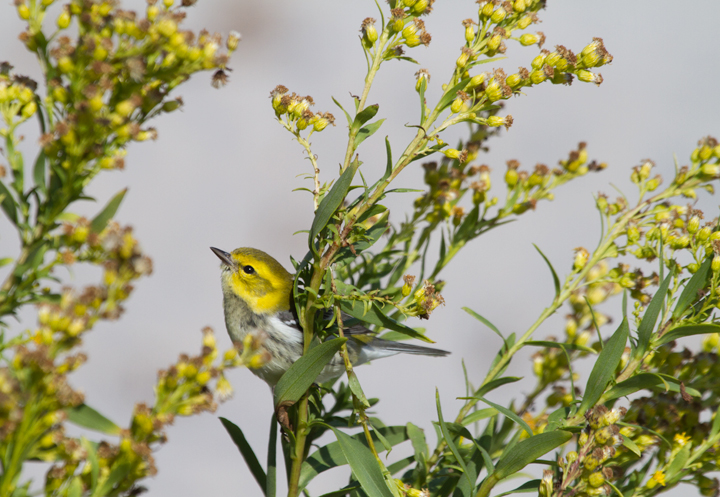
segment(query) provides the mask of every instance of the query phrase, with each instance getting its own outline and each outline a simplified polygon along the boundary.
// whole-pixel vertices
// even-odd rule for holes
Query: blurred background
[[[86,393],[86,402],[122,425],[128,422],[135,402],[152,402],[156,372],[175,361],[179,353],[198,353],[203,326],[215,328],[222,350],[231,346],[224,329],[218,263],[208,246],[231,250],[241,245],[264,249],[290,269],[289,256],[304,256],[307,236],[292,234],[308,228],[312,219],[311,194],[291,190],[312,185],[301,177],[312,170],[301,148],[276,121],[267,95],[278,83],[315,99],[314,111],[329,111],[338,116],[337,126],[311,137],[324,180],[333,179],[344,153],[347,129],[331,95],[351,109],[351,94],[361,93],[366,66],[358,38],[361,20],[379,15],[371,0],[241,1],[202,0],[189,10],[184,29],[242,33],[242,41],[231,62],[230,84],[218,91],[210,86],[210,73],[196,76],[178,91],[185,101],[184,110],[157,119],[158,141],[130,146],[125,171],[101,175],[90,188],[98,203],[76,204],[76,213],[97,213],[110,196],[126,186],[130,189],[116,218],[131,226],[154,263],[154,275],[138,284],[121,321],[98,325],[84,343],[90,360],[70,381]],[[574,247],[594,248],[601,232],[593,198],[599,190],[616,197],[615,187],[636,198],[629,171],[647,157],[656,161],[658,172],[669,180],[676,160],[683,166],[701,137],[720,134],[720,66],[715,35],[720,2],[707,0],[684,5],[678,2],[587,2],[552,0],[540,15],[548,49],[560,43],[578,53],[596,36],[603,37],[614,63],[600,69],[605,81],[600,87],[575,81],[571,87],[544,84],[508,101],[505,110],[515,118],[511,129],[489,143],[491,151],[477,160],[492,167],[496,195],[503,197],[505,161],[516,158],[526,170],[540,162],[553,166],[581,141],[587,141],[589,157],[610,165],[605,171],[586,176],[556,191],[554,202],[544,202],[512,224],[493,231],[468,245],[444,272],[446,303],[423,324],[439,347],[453,352],[447,359],[397,356],[356,370],[368,397],[382,398],[373,413],[389,425],[410,421],[424,428],[432,445],[436,386],[440,393],[446,418],[455,415],[464,392],[462,360],[472,381],[480,382],[500,344],[498,337],[460,309],[467,305],[493,322],[505,334],[523,332],[552,299],[552,276],[531,244],[538,244],[562,275],[570,269]],[[230,374],[236,395],[212,414],[178,420],[168,431],[169,442],[156,453],[159,474],[146,482],[152,495],[262,495],[216,416],[225,416],[241,427],[261,460],[265,458],[272,403],[269,388],[245,369]],[[478,16],[475,2],[439,1],[426,21],[433,43],[409,50],[420,66],[392,60],[382,68],[367,103],[378,103],[385,125],[359,150],[364,177],[370,182],[385,169],[384,136],[389,135],[394,151],[404,148],[419,113],[414,74],[421,66],[432,73],[428,102],[436,100],[464,41],[461,20]],[[18,73],[40,79],[36,64],[16,38],[23,26],[9,0],[0,9],[0,60],[10,60]],[[526,378],[506,395],[496,390],[490,399],[505,404],[531,390],[533,383],[529,351],[517,355],[507,374]],[[538,49],[508,41],[507,59],[490,65],[514,72],[519,65],[529,66]],[[313,496],[340,487],[348,480],[346,470],[333,470],[309,486]],[[407,193],[389,197],[392,221],[400,221],[417,194]],[[18,252],[13,232],[4,220],[0,224],[0,249],[4,257]],[[58,274],[78,287],[98,279],[100,272],[78,269],[72,274]],[[562,311],[541,327],[536,336],[562,335],[564,320]],[[420,163],[400,175],[401,186],[422,188]],[[706,211],[706,220],[717,216],[717,199],[701,192],[697,207]],[[26,162],[33,160],[38,136],[26,125]],[[34,326],[34,309],[24,314],[16,330]],[[443,138],[452,145],[467,131],[460,125]],[[126,1],[122,6],[144,12],[144,2]],[[410,454],[411,448],[399,446],[390,460]],[[619,299],[603,310],[619,315]],[[31,473],[42,479],[42,468]]]

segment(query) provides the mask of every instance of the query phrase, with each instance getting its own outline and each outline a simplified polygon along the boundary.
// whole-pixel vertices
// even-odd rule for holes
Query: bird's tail
[[[374,338],[368,345],[372,348],[383,350],[396,353],[406,353],[411,354],[439,357],[449,356],[450,352],[444,350],[394,341],[386,340],[378,338]]]

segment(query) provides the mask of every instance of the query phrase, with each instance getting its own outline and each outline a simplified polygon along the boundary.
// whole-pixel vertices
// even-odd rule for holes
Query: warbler
[[[272,358],[262,367],[250,370],[273,388],[293,363],[301,357],[303,350],[303,333],[295,313],[292,299],[293,277],[278,261],[263,251],[252,248],[238,248],[230,253],[211,247],[216,256],[221,260],[223,303],[226,327],[233,343],[242,343],[245,336],[250,333],[261,336],[264,340],[263,345]],[[364,326],[357,324],[343,329],[343,334],[348,337],[347,348],[352,365],[359,365],[375,359],[396,355],[400,352],[431,356],[445,356],[450,353],[443,350],[380,339]],[[338,352],[315,380],[320,383],[341,375],[345,370],[344,361]],[[343,321],[351,321],[351,316],[344,315]]]

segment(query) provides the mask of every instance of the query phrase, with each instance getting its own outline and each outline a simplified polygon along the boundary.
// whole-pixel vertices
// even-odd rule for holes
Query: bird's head
[[[211,246],[211,249],[222,262],[222,285],[224,294],[233,294],[242,299],[255,314],[272,314],[289,309],[290,295],[292,291],[293,277],[279,262],[266,253],[258,249],[242,247],[229,253]]]

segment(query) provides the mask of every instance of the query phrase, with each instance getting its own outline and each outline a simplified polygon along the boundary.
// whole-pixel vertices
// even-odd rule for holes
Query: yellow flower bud
[[[490,18],[492,23],[497,24],[503,21],[508,13],[504,9],[501,5],[498,9],[493,12]]]
[[[586,249],[582,247],[575,248],[575,257],[573,265],[574,270],[580,271],[587,263],[590,254]]]
[[[507,185],[511,188],[515,186],[517,184],[518,180],[518,175],[517,170],[513,169],[508,169],[506,173],[504,178]]]
[[[429,4],[429,0],[417,0],[413,6],[411,7],[411,11],[413,15],[418,16],[424,13],[427,8]]]
[[[532,18],[529,16],[525,16],[519,20],[518,23],[518,28],[522,30],[526,29],[532,22]]]
[[[711,268],[713,272],[717,272],[720,271],[720,255],[715,255],[712,260],[711,264]]]
[[[453,102],[451,106],[451,111],[454,115],[455,114],[461,111],[463,106],[464,102],[461,98],[457,97]]]
[[[153,21],[156,19],[159,12],[159,8],[155,5],[149,5],[147,9],[146,14],[147,18],[149,21]]]
[[[588,483],[593,487],[598,487],[602,486],[605,482],[605,478],[602,472],[598,471],[593,473],[588,477]]]
[[[21,113],[22,117],[26,119],[30,117],[35,113],[37,109],[37,104],[33,101],[28,103],[22,108]]]
[[[28,6],[24,3],[19,3],[21,4],[17,5],[17,10],[18,14],[21,19],[25,20],[29,19],[30,15],[30,11]]]
[[[74,65],[71,59],[67,56],[62,56],[58,61],[58,68],[61,72],[66,73],[66,74],[70,72],[74,69]]]
[[[527,33],[520,36],[520,42],[523,46],[527,46],[532,45],[538,43],[539,39],[539,37],[535,34]]]
[[[236,31],[231,31],[228,36],[226,43],[227,49],[232,52],[236,49],[241,39],[241,34]]]
[[[460,151],[456,149],[447,149],[443,151],[443,152],[445,156],[451,159],[457,159],[460,155]]]

